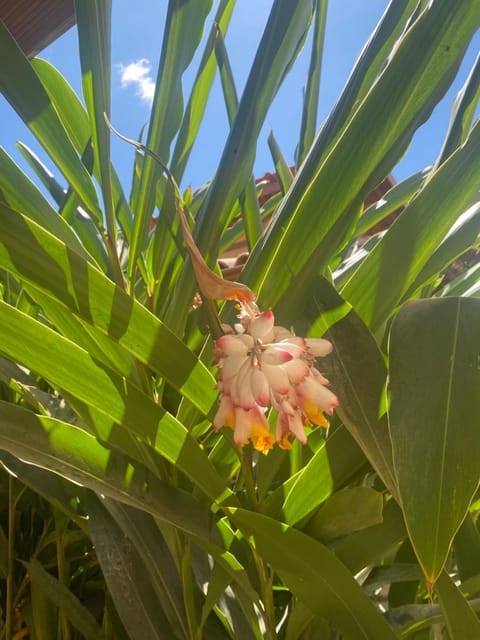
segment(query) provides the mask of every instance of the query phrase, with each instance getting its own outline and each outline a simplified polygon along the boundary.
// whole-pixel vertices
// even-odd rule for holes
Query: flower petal
[[[259,357],[261,364],[274,365],[280,365],[289,361],[294,357],[289,351],[281,348],[279,348],[275,345],[270,344],[261,354]]]
[[[234,405],[239,406],[246,410],[251,409],[256,403],[252,390],[251,378],[254,370],[249,359],[247,357],[244,361],[231,382],[231,395]]]
[[[254,340],[261,340],[264,336],[270,332],[273,327],[274,323],[274,315],[271,308],[255,317],[252,321],[250,327],[250,332]]]
[[[293,384],[298,384],[309,374],[310,368],[306,362],[301,359],[295,358],[281,366],[287,373],[290,380]]]
[[[332,352],[333,346],[331,342],[325,339],[319,338],[306,338],[305,341],[307,349],[309,353],[316,357],[322,357],[327,355]]]
[[[249,410],[245,410],[240,407],[235,407],[235,420],[234,443],[240,446],[244,445],[252,435],[257,438],[265,437],[266,433],[264,432],[268,431],[268,423],[264,415],[257,406]]]
[[[265,375],[272,391],[274,394],[283,396],[289,393],[290,385],[287,373],[282,367],[265,364],[262,359],[261,369]]]
[[[234,411],[233,405],[229,396],[222,395],[220,399],[219,407],[213,421],[213,428],[217,430],[223,426],[227,426],[233,428],[235,424]]]
[[[253,341],[251,337],[246,335],[240,335],[226,334],[217,339],[215,343],[216,346],[224,356],[246,355],[249,349],[253,348]]]
[[[259,368],[255,368],[252,373],[250,381],[251,381],[251,387],[253,395],[257,403],[263,407],[267,407],[269,403],[270,397],[270,387],[267,379],[264,373]]]

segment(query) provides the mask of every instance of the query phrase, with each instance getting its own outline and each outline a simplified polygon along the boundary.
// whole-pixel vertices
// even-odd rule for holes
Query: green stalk
[[[183,588],[184,603],[190,640],[198,640],[198,628],[199,630],[193,587],[193,580],[191,566],[191,546],[189,541],[184,540],[180,542],[181,548],[181,572]]]
[[[56,530],[56,545],[58,580],[67,587],[69,587],[69,577],[65,560],[65,552],[64,537],[65,523],[61,521],[57,522],[59,518],[63,519],[61,514],[57,514],[55,526]],[[71,640],[70,625],[67,617],[63,611],[59,608],[59,628],[62,640]]]
[[[267,568],[263,559],[256,549],[252,546],[252,552],[259,580],[260,588],[260,593],[264,607],[262,614],[266,630],[265,640],[276,640],[277,637],[275,625],[275,611],[272,586],[273,576]],[[242,473],[246,492],[250,508],[254,511],[258,511],[259,506],[253,471],[252,449],[248,446],[243,448],[241,456]]]
[[[13,577],[15,557],[15,512],[16,506],[13,494],[13,479],[11,475],[8,476],[8,503],[9,507],[8,522],[8,544],[6,590],[6,611],[4,635],[5,640],[11,640],[12,636],[13,602]]]

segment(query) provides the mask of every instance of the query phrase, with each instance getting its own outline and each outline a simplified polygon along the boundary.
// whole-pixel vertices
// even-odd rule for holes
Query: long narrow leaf
[[[37,584],[44,592],[44,593],[67,617],[71,623],[83,636],[87,640],[104,640],[104,636],[93,615],[68,588],[57,579],[45,570],[37,560],[23,563],[27,570],[31,580]]]
[[[184,472],[212,499],[223,499],[230,493],[204,453],[186,430],[176,419],[137,388],[118,375],[98,365],[85,351],[45,326],[1,301],[0,306],[0,324],[3,328],[3,336],[0,351],[10,358],[34,370],[48,380],[56,387],[65,391],[127,429],[148,445],[155,447],[157,451]]]
[[[180,3],[175,0],[169,0],[162,49],[146,146],[158,155],[164,162],[168,161],[171,143],[181,123],[183,102],[181,79],[183,73],[189,64],[202,35],[204,23],[212,5],[212,0],[189,0]],[[138,193],[136,193],[134,206],[135,214],[133,231],[129,256],[128,275],[132,279],[140,252],[144,249],[155,204],[157,182],[161,170],[152,157],[148,156],[144,159]]]
[[[62,302],[75,314],[118,342],[133,355],[163,376],[207,415],[215,402],[214,381],[207,369],[181,341],[164,325],[141,305],[115,286],[113,282],[39,227],[16,212],[0,205],[0,265],[9,272],[41,289],[47,294]]]
[[[395,635],[380,613],[362,590],[351,574],[335,555],[320,543],[288,526],[259,514],[240,509],[234,509],[230,516],[233,521],[245,534],[253,536],[257,549],[277,573],[296,597],[307,605],[311,611],[335,623],[347,639],[352,640],[379,638],[383,640],[394,639]]]
[[[76,153],[66,132],[48,95],[30,63],[24,55],[4,25],[0,21],[0,59],[9,60],[9,64],[1,64],[0,77],[0,89],[9,102],[47,151],[90,211],[100,219],[102,217],[94,185]]]
[[[293,281],[323,241],[322,252],[315,254],[317,269],[325,267],[332,254],[341,244],[362,202],[370,191],[391,169],[404,152],[415,130],[428,116],[455,76],[467,45],[480,21],[480,6],[466,2],[454,5],[448,0],[439,0],[429,4],[399,42],[391,59],[342,132],[333,148],[325,158],[318,138],[263,239],[257,246],[246,267],[245,278],[251,288],[259,294],[263,305],[274,305],[282,293]],[[444,45],[447,40],[450,46],[447,52]],[[302,253],[294,249],[302,246]]]
[[[480,164],[477,160],[480,149],[480,120],[473,129],[466,142],[433,174],[408,207],[396,221],[346,284],[342,292],[366,323],[375,331],[379,330],[401,297],[412,283],[431,255],[443,239],[460,214],[472,205],[477,198],[480,175]]]
[[[256,141],[266,116],[268,107],[279,88],[288,69],[293,63],[307,32],[313,9],[313,0],[300,0],[294,3],[289,0],[275,0],[260,44],[240,102],[238,111],[223,152],[220,164],[197,216],[196,241],[203,255],[209,263],[216,258],[216,251],[219,239],[229,220],[230,213],[235,202],[251,175],[255,154]],[[177,298],[168,310],[165,319],[169,326],[182,328],[185,320],[185,300]],[[187,298],[195,293],[195,284],[192,278],[190,267],[186,267],[177,286]]]
[[[312,48],[306,84],[304,90],[304,99],[298,148],[296,154],[296,163],[298,167],[303,161],[313,142],[317,126],[317,122],[319,95],[326,22],[328,0],[316,0]]]

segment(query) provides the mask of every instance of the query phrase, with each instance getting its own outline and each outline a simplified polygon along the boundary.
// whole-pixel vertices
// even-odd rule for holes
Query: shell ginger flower
[[[256,450],[267,453],[276,441],[281,448],[291,448],[290,437],[296,437],[302,444],[306,444],[305,426],[328,426],[324,413],[331,415],[339,400],[327,387],[329,383],[314,366],[317,357],[324,357],[332,351],[332,344],[326,339],[307,339],[295,336],[285,328],[274,325],[274,315],[271,309],[260,313],[253,302],[241,304],[240,323],[236,325],[233,331],[216,340],[215,358],[218,368],[217,387],[221,392],[218,410],[213,422],[215,430],[227,425],[234,430],[234,442],[242,447],[250,438]],[[265,414],[270,404],[278,413],[275,436],[271,433]]]

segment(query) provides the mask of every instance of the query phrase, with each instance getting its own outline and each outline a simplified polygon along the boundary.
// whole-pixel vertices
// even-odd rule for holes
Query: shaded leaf
[[[441,572],[453,538],[465,517],[480,479],[480,443],[478,437],[478,423],[480,419],[480,371],[479,367],[480,341],[477,328],[480,321],[480,301],[462,298],[443,298],[408,303],[395,317],[390,334],[390,386],[391,398],[389,414],[395,470],[398,480],[398,489],[411,541],[428,582],[433,584]],[[421,470],[421,483],[415,470]]]

